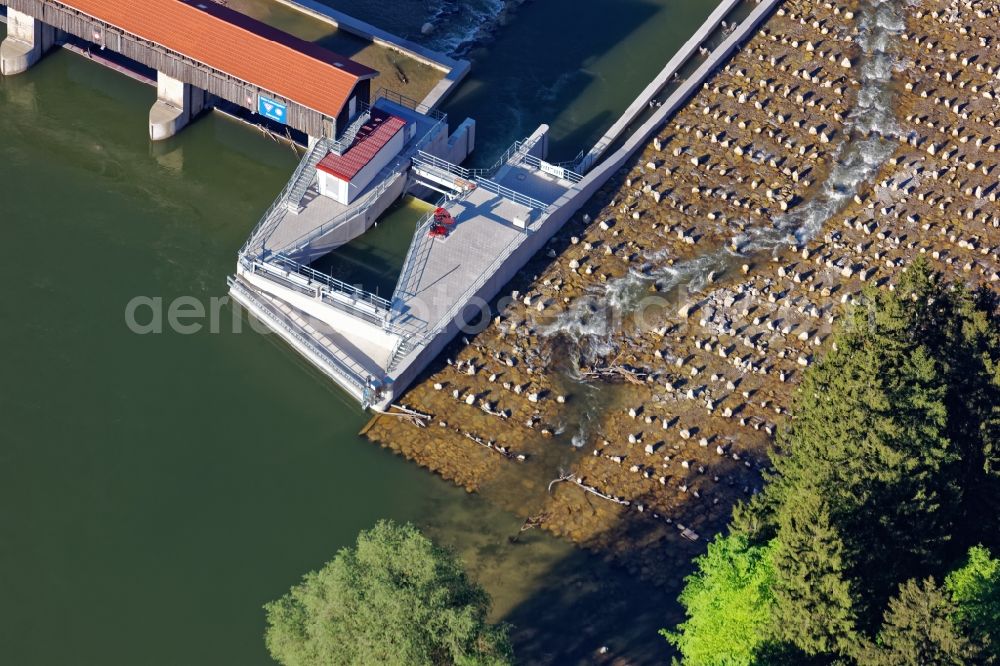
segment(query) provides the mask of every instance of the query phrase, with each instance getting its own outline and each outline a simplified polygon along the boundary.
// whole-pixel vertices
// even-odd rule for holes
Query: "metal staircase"
[[[330,151],[330,143],[328,139],[321,137],[302,163],[302,167],[288,193],[286,200],[287,211],[297,214],[303,209],[301,202],[307,191],[316,179],[316,166]]]
[[[413,238],[402,265],[399,278],[391,300],[395,318],[402,313],[398,309],[406,299],[415,295],[415,291],[427,261],[433,242],[428,233],[434,219],[434,211],[428,213],[418,221]]]
[[[365,108],[343,133],[339,139],[330,144],[330,152],[334,152],[338,155],[342,155],[350,148],[361,129],[370,120],[371,116],[370,108]]]
[[[421,343],[423,338],[401,337],[392,354],[387,365],[386,370],[387,374],[393,372],[399,366],[400,362]]]

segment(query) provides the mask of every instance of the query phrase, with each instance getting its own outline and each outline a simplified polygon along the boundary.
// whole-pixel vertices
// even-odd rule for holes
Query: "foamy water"
[[[544,336],[564,336],[576,343],[582,354],[591,355],[611,345],[610,336],[617,330],[607,322],[620,322],[648,299],[650,286],[655,284],[661,294],[679,290],[698,291],[704,288],[710,273],[720,275],[743,258],[764,253],[776,253],[786,248],[803,245],[817,236],[828,221],[847,204],[863,183],[871,180],[895,150],[898,134],[893,104],[892,74],[900,65],[892,49],[904,26],[900,3],[888,0],[863,3],[860,11],[858,43],[862,52],[857,100],[845,123],[847,138],[834,157],[835,166],[810,200],[775,218],[773,226],[758,228],[735,237],[725,246],[684,262],[667,265],[661,253],[649,256],[643,267],[594,290],[542,330]],[[603,303],[612,313],[595,311],[595,303]],[[595,345],[594,336],[604,340]]]
[[[427,20],[434,28],[432,32],[421,40],[430,47],[436,50],[456,56],[465,55],[469,50],[489,37],[499,26],[499,21],[505,6],[504,0],[437,0],[430,4]]]

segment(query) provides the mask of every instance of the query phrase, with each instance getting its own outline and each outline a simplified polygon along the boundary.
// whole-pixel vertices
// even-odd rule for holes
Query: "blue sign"
[[[280,123],[286,123],[287,108],[285,105],[261,95],[259,95],[257,113],[262,116]]]

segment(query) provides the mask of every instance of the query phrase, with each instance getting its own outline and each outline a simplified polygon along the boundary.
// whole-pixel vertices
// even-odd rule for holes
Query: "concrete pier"
[[[8,23],[7,36],[0,45],[0,73],[10,76],[24,72],[36,63],[55,43],[55,29],[29,15],[12,9],[8,9],[7,21]]]
[[[156,141],[171,138],[184,127],[196,116],[206,108],[206,92],[201,89],[158,72],[157,79],[157,90],[158,98],[150,110],[149,119],[149,134],[151,140]]]

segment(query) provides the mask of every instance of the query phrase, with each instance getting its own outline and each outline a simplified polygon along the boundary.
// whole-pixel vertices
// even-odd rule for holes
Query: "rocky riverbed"
[[[368,432],[369,437],[472,491],[481,491],[553,532],[620,559],[655,584],[676,584],[686,560],[725,524],[734,503],[761,488],[776,430],[787,416],[801,372],[823,354],[834,322],[869,283],[890,290],[900,271],[919,255],[956,280],[1000,290],[1000,162],[996,150],[1000,142],[999,2],[868,2],[841,4],[791,0],[783,4],[756,34],[598,195],[509,286],[497,305],[499,315],[477,336],[459,340],[400,402],[428,416],[425,428],[399,418],[382,417]]]

